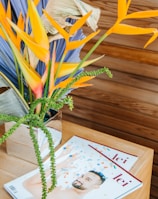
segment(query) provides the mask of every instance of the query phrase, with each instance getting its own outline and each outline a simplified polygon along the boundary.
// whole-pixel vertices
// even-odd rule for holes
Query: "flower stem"
[[[54,82],[55,82],[57,78],[61,68],[63,62],[65,58],[66,54],[64,53],[62,56],[62,57],[59,64],[57,68],[57,70],[54,77]]]
[[[70,75],[70,77],[73,77],[76,73],[81,67],[84,62],[88,59],[95,50],[104,40],[108,35],[107,34],[103,34],[100,38],[88,52],[85,56],[80,62],[76,68]]]

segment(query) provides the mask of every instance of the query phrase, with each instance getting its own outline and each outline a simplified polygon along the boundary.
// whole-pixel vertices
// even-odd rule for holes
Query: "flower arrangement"
[[[68,105],[71,110],[73,109],[73,100],[70,94],[72,90],[80,87],[91,86],[87,81],[105,72],[110,78],[112,75],[108,68],[105,67],[94,71],[85,71],[85,67],[102,58],[100,57],[90,60],[89,58],[96,48],[111,34],[126,34],[130,35],[153,34],[144,47],[146,47],[156,39],[158,35],[158,30],[155,28],[145,28],[133,26],[123,23],[127,19],[138,19],[158,16],[158,10],[152,10],[128,13],[131,0],[118,0],[118,16],[116,21],[112,27],[101,35],[97,41],[81,61],[80,58],[80,52],[83,46],[93,38],[100,33],[100,29],[96,31],[100,13],[100,10],[89,5],[79,0],[69,0],[67,3],[66,0],[56,1],[48,0],[34,0],[20,1],[21,10],[16,9],[15,1],[11,0],[10,1],[0,0],[0,43],[1,47],[0,52],[0,102],[0,119],[1,123],[11,121],[16,122],[11,129],[0,138],[0,145],[23,123],[29,125],[30,129],[30,135],[33,142],[36,155],[41,175],[42,185],[42,199],[46,198],[49,191],[52,191],[56,184],[55,165],[53,141],[49,132],[44,123],[46,116],[50,109],[58,111],[65,105]],[[32,127],[37,127],[41,128],[48,138],[50,154],[52,186],[48,188],[46,182],[44,168],[37,140]],[[8,87],[12,89],[11,96],[11,100],[15,96],[18,108],[12,110],[12,107],[5,106],[5,99],[1,94]],[[86,22],[94,32],[87,36],[83,35],[82,27]]]

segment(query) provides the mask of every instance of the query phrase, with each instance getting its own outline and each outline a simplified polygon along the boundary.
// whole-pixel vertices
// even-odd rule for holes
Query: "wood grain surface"
[[[112,34],[98,47],[90,58],[94,58],[104,54],[104,58],[87,68],[89,70],[96,69],[105,66],[109,68],[113,74],[113,78],[109,79],[103,74],[90,82],[94,85],[91,87],[83,88],[75,90],[71,93],[74,99],[74,110],[70,111],[66,106],[63,110],[63,118],[65,119],[82,125],[97,130],[146,146],[154,148],[154,159],[151,192],[151,199],[158,199],[158,124],[158,46],[158,39],[146,48],[144,49],[145,44],[152,35],[141,35],[137,36],[121,35]],[[95,0],[84,0],[96,7],[101,7],[101,17],[99,21],[99,29],[101,29],[100,35],[104,33],[108,28],[112,26],[116,19],[117,15],[117,0],[103,0],[99,1]],[[132,0],[129,9],[129,13],[151,9],[158,10],[158,1],[154,0]],[[154,18],[134,20],[126,20],[125,23],[142,27],[158,28],[158,17]],[[92,41],[85,45],[81,54],[82,58],[93,45],[100,36],[96,36]],[[90,27],[85,27],[84,31],[86,34],[91,32]]]
[[[125,197],[127,199],[150,199],[150,191],[151,177],[153,158],[153,149],[139,145],[116,137],[87,128],[76,124],[65,121],[64,120],[62,124],[63,128],[62,130],[63,134],[63,137],[61,145],[58,148],[74,135],[77,135],[96,142],[121,150],[134,155],[138,156],[138,159],[130,171],[134,175],[138,178],[143,181],[143,186],[139,189]],[[8,193],[3,189],[3,184],[36,168],[36,165],[34,164],[12,156],[9,156],[6,152],[5,143],[0,148],[0,197],[4,199],[11,199]],[[4,129],[0,128],[0,136],[4,133]]]

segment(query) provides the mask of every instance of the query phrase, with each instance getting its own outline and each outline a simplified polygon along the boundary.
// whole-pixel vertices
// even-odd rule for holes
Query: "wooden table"
[[[133,167],[130,171],[133,175],[142,180],[143,184],[143,186],[139,189],[127,196],[126,199],[149,199],[152,168],[153,160],[153,150],[149,148],[129,142],[97,131],[65,121],[63,121],[63,135],[62,144],[68,140],[68,139],[74,135],[78,135],[86,138],[93,141],[113,147],[118,149],[138,156],[139,158]],[[0,147],[0,198],[3,199],[11,199],[10,195],[3,189],[3,184],[11,180],[28,172],[37,167],[37,166],[33,164],[17,158],[10,156],[6,154],[5,145],[4,145]],[[3,130],[4,129],[0,128],[0,135],[2,135]]]

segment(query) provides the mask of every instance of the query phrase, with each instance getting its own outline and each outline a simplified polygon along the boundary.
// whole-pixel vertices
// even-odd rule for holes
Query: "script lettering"
[[[127,180],[123,178],[123,174],[120,174],[116,176],[112,179],[114,180],[122,186],[124,187],[128,185],[128,184],[132,182],[131,180]]]
[[[113,158],[111,158],[117,162],[119,162],[119,161],[123,163],[124,165],[128,160],[129,158],[128,157],[124,158],[118,156],[118,154],[115,154]]]

